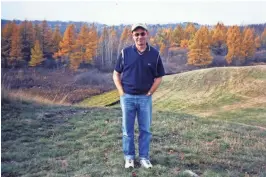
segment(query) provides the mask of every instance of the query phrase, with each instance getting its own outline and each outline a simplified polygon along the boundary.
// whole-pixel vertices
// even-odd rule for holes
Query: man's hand
[[[153,93],[149,91],[146,95],[147,96],[151,96],[152,94]]]
[[[162,77],[157,78],[155,79],[153,84],[149,91],[146,95],[146,96],[150,96],[156,91],[162,80]]]
[[[122,87],[121,82],[120,73],[119,73],[115,71],[113,73],[113,79],[116,87],[118,91],[120,96],[123,96],[125,94]]]
[[[119,96],[123,96],[125,93],[123,91],[119,91]]]

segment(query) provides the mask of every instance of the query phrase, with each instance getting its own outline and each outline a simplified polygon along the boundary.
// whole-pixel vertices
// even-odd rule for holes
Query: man
[[[140,164],[147,169],[152,167],[149,157],[149,151],[151,135],[150,129],[152,118],[152,95],[156,90],[161,82],[162,78],[165,74],[164,68],[158,51],[147,43],[149,33],[146,25],[138,23],[132,26],[132,36],[135,44],[131,46],[127,47],[122,50],[115,67],[113,74],[113,79],[120,96],[120,100],[123,116],[122,115],[123,148],[125,163],[125,168],[134,168],[135,151],[134,140],[134,126],[135,118],[137,115],[139,130],[139,154]]]

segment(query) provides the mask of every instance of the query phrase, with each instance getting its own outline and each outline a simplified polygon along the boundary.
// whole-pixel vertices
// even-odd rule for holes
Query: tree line
[[[68,67],[74,71],[83,66],[91,65],[102,70],[112,70],[117,58],[122,48],[133,43],[131,33],[130,26],[125,26],[121,32],[114,27],[109,27],[105,26],[100,29],[93,25],[84,24],[77,30],[75,24],[69,24],[62,34],[58,25],[52,29],[45,20],[38,24],[34,24],[30,21],[26,20],[17,25],[14,21],[6,24],[2,27],[1,49],[2,67],[16,67],[25,66],[35,67],[40,65],[47,60],[52,61],[54,67]],[[213,62],[213,55],[220,55],[224,56],[228,64],[238,61],[243,62],[247,59],[252,58],[257,50],[266,48],[266,27],[261,34],[257,32],[252,28],[246,26],[243,30],[237,25],[227,27],[222,23],[218,23],[214,27],[204,26],[197,27],[192,23],[188,23],[185,27],[178,25],[173,28],[151,28],[150,33],[150,43],[159,50],[165,62],[170,58],[172,53],[183,48],[188,49],[187,58],[187,64],[198,66],[206,66]]]

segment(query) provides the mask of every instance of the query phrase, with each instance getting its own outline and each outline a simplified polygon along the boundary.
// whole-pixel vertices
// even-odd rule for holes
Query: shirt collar
[[[144,52],[149,51],[150,51],[150,46],[147,42],[146,44],[147,46]],[[136,52],[137,50],[135,43],[134,45],[133,43],[132,47]]]

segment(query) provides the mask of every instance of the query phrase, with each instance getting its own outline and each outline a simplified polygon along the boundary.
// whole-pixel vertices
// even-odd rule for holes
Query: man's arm
[[[121,82],[121,76],[120,78],[121,74],[116,71],[114,71],[113,74],[113,80],[118,91],[120,96],[123,96],[124,94],[124,93]]]
[[[155,78],[154,81],[154,82],[151,88],[147,94],[145,95],[150,96],[151,95],[156,91],[160,84],[162,80],[162,77],[157,77],[159,78]]]

